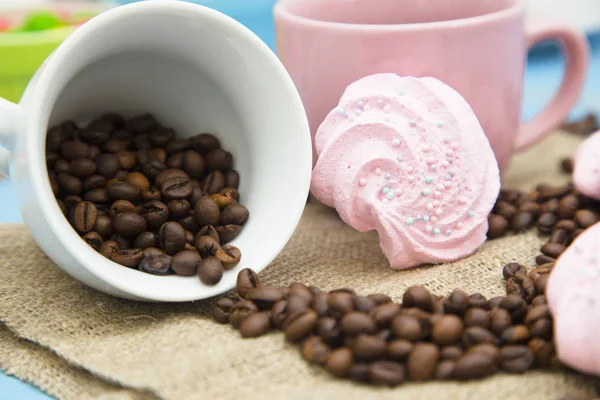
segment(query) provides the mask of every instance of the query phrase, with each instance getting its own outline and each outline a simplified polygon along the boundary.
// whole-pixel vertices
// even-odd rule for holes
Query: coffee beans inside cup
[[[248,209],[240,203],[239,174],[233,167],[234,162],[232,154],[222,148],[218,138],[208,133],[202,133],[190,138],[178,138],[174,130],[162,125],[150,114],[139,115],[129,119],[114,113],[101,116],[82,127],[71,121],[66,121],[49,129],[46,142],[46,159],[50,184],[62,212],[83,240],[102,255],[121,265],[155,275],[197,276],[203,284],[214,285],[220,281],[224,272],[238,265],[242,255],[239,249],[227,243],[236,238],[249,218]]]

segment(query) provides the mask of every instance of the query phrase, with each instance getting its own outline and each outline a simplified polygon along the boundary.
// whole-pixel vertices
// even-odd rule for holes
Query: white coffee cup
[[[208,8],[185,2],[157,0],[130,4],[107,11],[78,28],[53,54],[35,75],[18,106],[0,98],[0,158],[0,173],[9,174],[20,202],[23,218],[40,247],[54,262],[71,276],[100,291],[124,298],[146,301],[191,301],[218,295],[234,287],[238,271],[247,266],[260,272],[275,258],[290,238],[301,216],[308,194],[312,164],[310,134],[305,112],[294,84],[277,58],[265,44],[246,28],[229,17]],[[219,137],[224,148],[232,152],[241,177],[239,190],[244,204],[250,211],[250,219],[232,244],[242,249],[242,262],[235,269],[226,272],[217,286],[204,286],[197,277],[155,276],[117,265],[97,253],[82,240],[63,216],[52,194],[45,162],[45,140],[47,128],[66,119],[82,122],[107,111],[117,111],[129,116],[148,111],[183,137],[203,132],[213,132]]]

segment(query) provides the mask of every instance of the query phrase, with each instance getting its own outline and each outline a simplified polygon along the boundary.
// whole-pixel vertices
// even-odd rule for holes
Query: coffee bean
[[[454,290],[448,298],[444,302],[444,308],[445,312],[462,316],[469,306],[469,296],[461,290]]]
[[[412,286],[404,293],[403,298],[403,303],[402,303],[404,307],[417,307],[425,311],[431,312],[433,308],[433,304],[430,292],[425,287],[421,286]]]
[[[358,360],[363,361],[373,361],[381,358],[385,356],[387,349],[386,341],[377,336],[361,334],[352,342],[352,349],[354,357]]]
[[[536,263],[537,265],[541,265],[549,263],[552,263],[556,261],[556,259],[545,255],[540,255],[536,256]]]
[[[159,243],[161,248],[165,250],[167,254],[174,255],[184,249],[186,242],[185,232],[182,226],[175,222],[165,222],[159,230]],[[217,269],[210,266],[209,270],[213,272]],[[208,275],[204,277],[208,279]],[[210,263],[214,265],[214,262]]]
[[[150,189],[141,191],[142,200],[145,202],[153,201],[157,201],[161,199],[161,195],[159,190],[156,188],[151,187]]]
[[[335,293],[330,293],[327,299],[327,303],[329,310],[329,315],[336,317],[340,317],[349,312],[353,311],[354,306],[353,303],[352,296],[350,293],[342,292],[337,292]]]
[[[492,309],[500,306],[501,301],[506,297],[504,296],[495,296],[488,301],[488,304]]]
[[[189,215],[192,208],[190,204],[187,200],[171,200],[168,204],[169,214],[171,218],[176,219],[180,219],[185,217]]]
[[[447,380],[451,379],[456,363],[455,361],[449,360],[444,360],[437,365],[434,377],[437,380]]]
[[[340,322],[334,318],[327,317],[319,319],[317,326],[317,333],[321,339],[330,345],[334,346],[338,345],[341,341],[343,337],[342,332],[342,328]]]
[[[220,217],[220,211],[218,206],[213,200],[208,197],[203,197],[195,203],[194,207],[195,215],[196,222],[202,227],[206,225],[219,225]]]
[[[353,359],[352,352],[347,348],[340,348],[330,352],[327,358],[325,365],[326,370],[332,375],[336,377],[343,378],[348,376],[350,372],[353,363]],[[316,340],[311,338],[310,340]]]
[[[311,310],[307,310],[290,316],[290,320],[286,322],[286,326],[284,332],[286,339],[291,342],[296,342],[305,338],[315,329],[318,321],[318,317],[315,311]],[[258,289],[251,289],[247,294],[251,293],[254,290],[260,290]]]
[[[554,229],[556,230],[560,229],[565,230],[568,232],[572,232],[578,229],[578,226],[576,222],[571,220],[561,220],[555,225]]]
[[[463,354],[461,347],[457,346],[447,346],[443,348],[442,347],[440,354],[440,358],[444,360],[456,360],[462,356]]]
[[[94,229],[97,232],[104,238],[106,239],[112,235],[113,234],[112,219],[107,216],[98,216],[96,222]]]
[[[328,360],[330,354],[330,350],[328,346],[324,343],[322,339],[316,336],[308,337],[302,344],[301,353],[303,358],[310,363],[316,363],[314,364],[324,365]]]
[[[235,188],[236,190],[239,186],[240,177],[238,172],[234,170],[229,170],[224,174],[225,178],[225,183],[226,187]]]
[[[439,358],[439,348],[433,344],[421,342],[416,344],[408,359],[407,366],[409,378],[413,381],[424,381],[433,379],[435,374],[436,369]]]
[[[133,238],[138,235],[145,231],[147,227],[146,220],[141,216],[136,213],[130,212],[123,212],[115,216],[113,220],[113,228],[116,233],[124,237],[129,238]]]
[[[136,237],[133,242],[133,246],[136,248],[144,249],[158,246],[158,239],[156,235],[152,232],[143,232]]]
[[[234,329],[239,329],[242,322],[244,320],[252,313],[258,312],[258,309],[255,304],[249,301],[245,300],[241,300],[234,305],[230,313],[229,317],[229,321]]]
[[[516,214],[518,210],[514,205],[509,203],[505,201],[500,200],[496,204],[494,208],[494,213],[498,215],[503,217],[508,220],[512,219]]]
[[[58,184],[65,192],[69,194],[78,195],[82,193],[82,182],[80,179],[73,176],[67,173],[61,173],[56,176],[56,180]]]
[[[192,188],[189,182],[189,178],[179,177],[175,177],[167,180],[162,184],[161,189],[161,193],[165,199],[170,200],[181,200],[190,197],[192,192]]]
[[[175,133],[172,129],[159,127],[153,131],[150,135],[149,140],[152,144],[156,146],[163,147],[170,141],[175,137]]]
[[[94,228],[97,221],[98,213],[96,206],[93,203],[85,201],[86,202],[81,202],[76,205],[73,211],[73,215],[72,219],[73,225],[76,230],[81,233],[86,233],[90,231]]]
[[[534,337],[529,341],[528,346],[530,350],[534,353],[535,359],[535,365],[542,368],[545,367],[550,366],[552,357],[555,351],[552,341],[548,341],[537,337]]]
[[[505,372],[514,373],[522,373],[528,370],[533,364],[535,360],[535,356],[531,349],[524,345],[520,346],[514,345],[510,345],[502,348],[500,355],[500,366]]]
[[[303,311],[309,308],[311,300],[297,293],[289,292],[287,296],[287,311],[290,316],[298,312]]]
[[[175,138],[167,143],[165,146],[165,151],[169,154],[177,153],[179,152],[183,152],[191,148],[191,141],[188,139],[179,139]]]
[[[470,326],[465,329],[462,338],[462,342],[465,347],[470,347],[478,344],[485,343],[496,344],[497,340],[493,334],[488,330],[482,327],[478,326]]]
[[[239,272],[237,277],[236,288],[238,295],[244,298],[249,290],[260,287],[260,282],[257,274],[253,270],[246,268]]]
[[[132,241],[129,239],[121,236],[115,233],[110,238],[110,240],[114,240],[118,243],[120,248],[131,248],[132,246]]]
[[[469,352],[457,360],[452,375],[452,379],[463,380],[481,379],[494,373],[496,370],[495,360],[484,353],[480,352]]]
[[[542,245],[541,251],[543,254],[553,258],[558,258],[566,249],[567,248],[563,245],[558,243],[549,243],[543,246]]]
[[[494,333],[499,334],[507,329],[512,325],[512,321],[510,315],[510,314],[506,309],[497,308],[491,311],[491,321],[490,328]]]
[[[512,321],[517,321],[523,318],[527,311],[527,305],[526,301],[522,298],[518,296],[512,295],[507,295],[501,302],[499,306],[507,310],[511,315]]]
[[[146,133],[142,133],[135,136],[133,140],[133,145],[136,149],[141,150],[148,150],[152,149],[152,144],[150,141],[150,135]]]
[[[372,383],[376,385],[393,387],[402,384],[405,380],[405,367],[401,364],[391,361],[377,361],[370,364],[368,372],[369,372],[369,378]]]
[[[454,315],[446,315],[441,317],[439,321],[434,324],[432,332],[432,340],[441,346],[450,345],[455,344],[461,337],[464,329],[463,322],[460,318]],[[470,312],[477,309],[472,309],[467,313],[467,317]]]
[[[205,154],[213,150],[220,148],[220,143],[218,139],[214,135],[207,133],[203,133],[195,136],[191,138],[191,143],[193,148],[200,153]]]
[[[261,336],[266,334],[270,329],[270,321],[269,316],[267,312],[257,312],[250,315],[242,321],[239,328],[242,337],[247,338],[253,338]]]
[[[107,258],[111,259],[112,255],[112,253],[116,252],[120,248],[119,244],[116,241],[111,240],[103,242],[98,251],[100,254]]]
[[[238,248],[231,245],[225,245],[215,251],[215,258],[220,261],[225,269],[227,270],[231,269],[235,267],[240,263],[241,259],[241,252]]]
[[[182,251],[174,255],[171,263],[171,267],[176,274],[182,276],[191,276],[196,275],[198,267],[202,259],[195,251]]]
[[[194,179],[200,179],[204,176],[205,170],[205,163],[204,159],[201,154],[193,150],[188,150],[183,152],[182,159],[182,169],[187,172],[190,177]]]
[[[526,326],[522,325],[517,325],[509,328],[504,331],[501,336],[501,340],[505,343],[514,344],[524,343],[528,341],[530,334],[529,330]]]
[[[547,201],[540,206],[540,214],[551,213],[551,214],[555,214],[558,212],[558,208],[561,202],[557,199],[552,199]]]
[[[183,164],[183,154],[182,152],[178,152],[171,155],[167,158],[166,164],[169,168],[178,169],[182,168]]]
[[[508,279],[512,277],[518,273],[526,274],[527,273],[527,269],[525,267],[518,263],[509,263],[504,266],[503,271],[503,275],[504,279]]]
[[[353,296],[353,302],[355,311],[356,310],[364,313],[368,313],[372,311],[371,310],[375,308],[376,304],[373,300],[367,297],[361,296]]]
[[[547,304],[546,301],[546,299],[544,295],[538,295],[532,300],[531,305],[534,306],[543,305]]]
[[[83,240],[95,250],[98,251],[103,243],[103,239],[102,238],[97,232],[91,231],[82,236]]]
[[[546,213],[539,216],[537,223],[537,226],[540,233],[544,233],[546,234],[551,233],[554,226],[559,220],[559,218],[555,215],[550,213]]]
[[[214,239],[213,237],[209,236],[201,236],[196,238],[195,243],[195,247],[198,251],[202,257],[215,256],[216,253],[220,246],[219,242]]]
[[[110,198],[114,200],[128,200],[134,202],[140,200],[141,196],[141,192],[139,188],[128,183],[124,182],[114,182],[107,185],[107,192]]]
[[[468,298],[468,307],[475,307],[479,308],[488,309],[489,307],[488,301],[486,297],[479,293],[475,293],[477,294],[470,295]]]
[[[209,236],[213,238],[218,242],[220,241],[220,237],[219,234],[215,228],[211,225],[206,225],[200,229],[197,234],[197,238],[199,236]]]
[[[111,204],[108,211],[108,215],[112,218],[114,218],[118,215],[125,212],[136,213],[137,211],[136,206],[131,202],[127,200],[117,200]]]
[[[521,232],[529,229],[534,226],[535,220],[535,214],[530,212],[523,211],[519,211],[513,218],[511,221],[511,229],[517,232]]]
[[[374,301],[375,304],[378,305],[384,304],[393,302],[392,301],[392,299],[388,296],[384,294],[371,294],[366,297]]]
[[[225,179],[223,173],[219,171],[213,171],[207,175],[201,182],[201,189],[206,193],[210,195],[218,193],[225,188]]]
[[[46,147],[48,151],[56,152],[60,150],[60,145],[67,140],[72,139],[79,129],[73,122],[70,121],[51,128],[48,132],[46,139]]]
[[[66,162],[66,160],[62,159],[59,154],[51,152],[47,152],[46,155],[46,163],[48,168],[52,168],[58,160],[62,160]],[[68,163],[67,162],[67,169],[60,172],[64,172],[68,171]]]
[[[326,317],[329,313],[328,298],[328,294],[320,292],[315,294],[312,300],[311,306],[317,313],[319,317]]]
[[[145,272],[156,275],[168,275],[170,272],[170,268],[172,261],[172,257],[162,254],[157,254],[144,257],[139,264],[139,270]],[[139,254],[142,254],[141,250]]]
[[[579,235],[585,231],[584,229],[576,229],[571,235],[571,241],[574,241]]]
[[[133,268],[137,266],[142,260],[143,255],[141,249],[120,248],[120,249],[116,251],[111,254],[111,260],[115,262],[124,266]]]
[[[145,175],[142,174],[138,172],[133,172],[128,174],[125,181],[131,185],[138,188],[141,191],[145,191],[149,189],[150,187],[150,183]]]
[[[402,315],[398,315],[393,319],[391,323],[391,327],[392,331],[397,338],[413,341],[420,339],[423,333],[420,322],[417,318],[409,316]]]
[[[219,261],[213,257],[208,257],[201,260],[198,266],[197,274],[201,282],[207,285],[215,285],[221,281],[224,269],[220,261]]]
[[[186,179],[190,179],[188,174],[184,171],[180,169],[176,169],[170,168],[172,169],[167,169],[163,171],[156,177],[155,181],[155,185],[159,186],[159,187],[163,185],[167,181],[174,178],[181,178]]]
[[[60,144],[60,153],[65,160],[70,161],[82,158],[90,158],[90,146],[85,143],[71,140],[67,140]]]
[[[216,193],[218,194],[213,194],[209,196],[213,201],[215,201],[221,210],[225,209],[228,206],[233,202],[232,198]]]
[[[108,179],[114,177],[121,168],[117,155],[110,153],[105,153],[99,155],[96,159],[96,164],[98,173],[102,176]]]
[[[244,206],[240,204],[236,203],[228,206],[223,210],[220,217],[221,225],[244,225],[248,219],[249,215],[248,209]]]
[[[562,229],[558,229],[553,232],[551,236],[550,235],[549,243],[557,243],[561,245],[567,245],[569,240],[569,235],[568,231]]]
[[[156,200],[152,200],[147,202],[142,205],[143,213],[142,215],[146,221],[148,229],[156,230],[163,226],[167,222],[169,215],[169,213],[167,205],[161,202]]]
[[[212,314],[214,318],[218,323],[225,324],[229,322],[229,316],[235,304],[235,302],[230,298],[224,297],[219,299],[213,309]]]
[[[536,289],[539,293],[545,293],[548,283],[549,279],[549,275],[547,273],[546,275],[542,275],[537,278],[534,282]]]
[[[385,327],[390,326],[391,322],[396,316],[400,314],[401,310],[401,305],[394,303],[385,303],[378,306],[371,311],[371,316],[379,328],[380,327]]]
[[[586,229],[597,223],[600,220],[597,214],[591,211],[587,210],[579,210],[575,214],[574,221],[578,224],[581,229]]]
[[[69,163],[69,168],[68,172],[72,175],[78,178],[85,178],[95,173],[96,171],[96,164],[92,160],[85,158],[81,158],[73,160]]]
[[[488,215],[488,232],[487,234],[489,239],[494,239],[502,237],[505,235],[509,228],[509,221],[503,216],[492,214]]]
[[[158,159],[154,159],[142,165],[142,171],[147,177],[151,181],[156,179],[161,173],[167,169],[166,165]],[[157,185],[159,184],[155,182]]]
[[[275,303],[284,298],[285,294],[280,288],[260,286],[251,288],[246,291],[244,298],[253,302],[261,309],[267,309],[272,308]]]
[[[218,170],[222,172],[226,171],[232,168],[233,160],[232,154],[220,148],[208,152],[205,156],[206,165],[211,171]]]
[[[557,212],[558,217],[562,219],[570,219],[574,217],[575,213],[580,207],[580,203],[578,197],[574,195],[568,195],[560,200],[559,206]]]
[[[356,312],[351,312],[344,315],[341,322],[342,329],[345,334],[351,336],[357,336],[361,334],[374,334],[376,331],[376,327],[375,323],[366,313],[360,312],[354,311]]]

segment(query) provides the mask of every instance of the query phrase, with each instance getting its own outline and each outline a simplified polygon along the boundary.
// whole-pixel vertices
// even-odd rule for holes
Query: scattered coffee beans
[[[187,139],[178,139],[172,129],[164,127],[151,115],[145,114],[129,119],[113,113],[104,115],[82,127],[69,120],[49,129],[46,142],[46,158],[50,183],[59,206],[73,227],[91,247],[107,258],[124,266],[157,275],[198,276],[204,284],[215,285],[220,281],[224,272],[238,265],[242,256],[239,248],[226,244],[236,238],[249,217],[249,212],[239,201],[239,173],[232,169],[234,156],[221,148],[219,140],[211,134],[203,133]],[[265,322],[266,314],[259,313],[243,330],[244,335],[250,337],[262,334],[270,327]],[[227,322],[233,306],[224,301],[215,317],[222,322]],[[249,276],[240,284],[255,288],[259,279]]]

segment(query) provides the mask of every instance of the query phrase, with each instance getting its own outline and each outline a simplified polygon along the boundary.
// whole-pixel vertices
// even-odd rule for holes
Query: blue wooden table
[[[545,105],[557,88],[564,64],[563,60],[558,55],[553,47],[545,46],[535,50],[530,54],[526,79],[526,86],[523,114],[525,119],[531,118]],[[590,36],[593,54],[590,72],[585,89],[577,105],[573,110],[571,117],[577,118],[588,112],[595,112],[600,114],[600,33]],[[52,398],[30,385],[5,375],[0,370],[0,400],[48,400]],[[17,203],[10,185],[7,181],[1,181],[0,186],[0,222],[22,222]],[[265,33],[267,42],[272,46],[272,37],[271,33]]]

